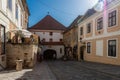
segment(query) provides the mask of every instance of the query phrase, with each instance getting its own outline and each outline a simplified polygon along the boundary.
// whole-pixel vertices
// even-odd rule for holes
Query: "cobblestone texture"
[[[103,64],[97,63],[85,62],[69,61],[46,61],[48,62],[43,61],[42,63],[37,63],[37,65],[32,69],[25,69],[21,71],[11,70],[4,71],[0,72],[0,80],[120,80],[120,66],[116,66]]]
[[[33,68],[35,69],[25,69],[21,71],[16,72],[16,70],[4,71],[0,72],[0,80],[56,80],[55,76],[53,75],[46,62],[41,62],[43,63],[39,63]]]
[[[49,66],[57,78],[57,80],[120,80],[120,77],[115,75],[116,73],[114,74],[112,74],[116,71],[118,73],[120,73],[120,67],[118,66],[116,66],[101,64],[96,63],[84,62],[68,61],[65,62],[61,61],[56,61],[54,62],[48,62]]]

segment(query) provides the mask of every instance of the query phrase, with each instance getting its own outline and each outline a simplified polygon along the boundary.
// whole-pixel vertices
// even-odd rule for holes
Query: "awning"
[[[17,33],[15,32],[21,31],[24,36],[25,37],[29,37],[33,34],[29,31],[24,29],[11,29],[13,30],[9,30],[9,32],[12,32]]]

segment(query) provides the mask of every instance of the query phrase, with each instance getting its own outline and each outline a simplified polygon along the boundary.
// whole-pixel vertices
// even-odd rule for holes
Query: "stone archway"
[[[44,51],[43,56],[44,60],[55,60],[57,58],[57,54],[55,50],[50,49],[46,49],[48,50]]]

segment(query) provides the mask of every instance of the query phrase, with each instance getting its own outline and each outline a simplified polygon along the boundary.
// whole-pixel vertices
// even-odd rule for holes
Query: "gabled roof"
[[[82,22],[83,21],[89,17],[96,13],[96,11],[92,8],[90,9],[88,9],[84,16],[79,20],[78,19],[78,23]]]
[[[77,24],[79,23],[77,23],[80,18],[82,18],[82,15],[79,15],[79,16],[74,19],[74,20],[66,30],[64,33],[65,33],[73,28],[77,27]]]
[[[77,25],[78,20],[83,16],[81,15],[80,15],[76,18],[75,19],[70,25],[69,28],[71,28],[75,26],[76,25]]]
[[[33,29],[40,30],[65,30],[66,28],[63,24],[59,23],[59,22],[49,15],[46,16],[40,21],[36,24],[30,28],[29,29],[29,30]]]

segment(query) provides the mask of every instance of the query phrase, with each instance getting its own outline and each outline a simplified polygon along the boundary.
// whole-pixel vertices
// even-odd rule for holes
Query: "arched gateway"
[[[43,56],[44,60],[55,60],[57,58],[57,54],[55,50],[50,49],[46,49],[48,50],[44,51]]]

